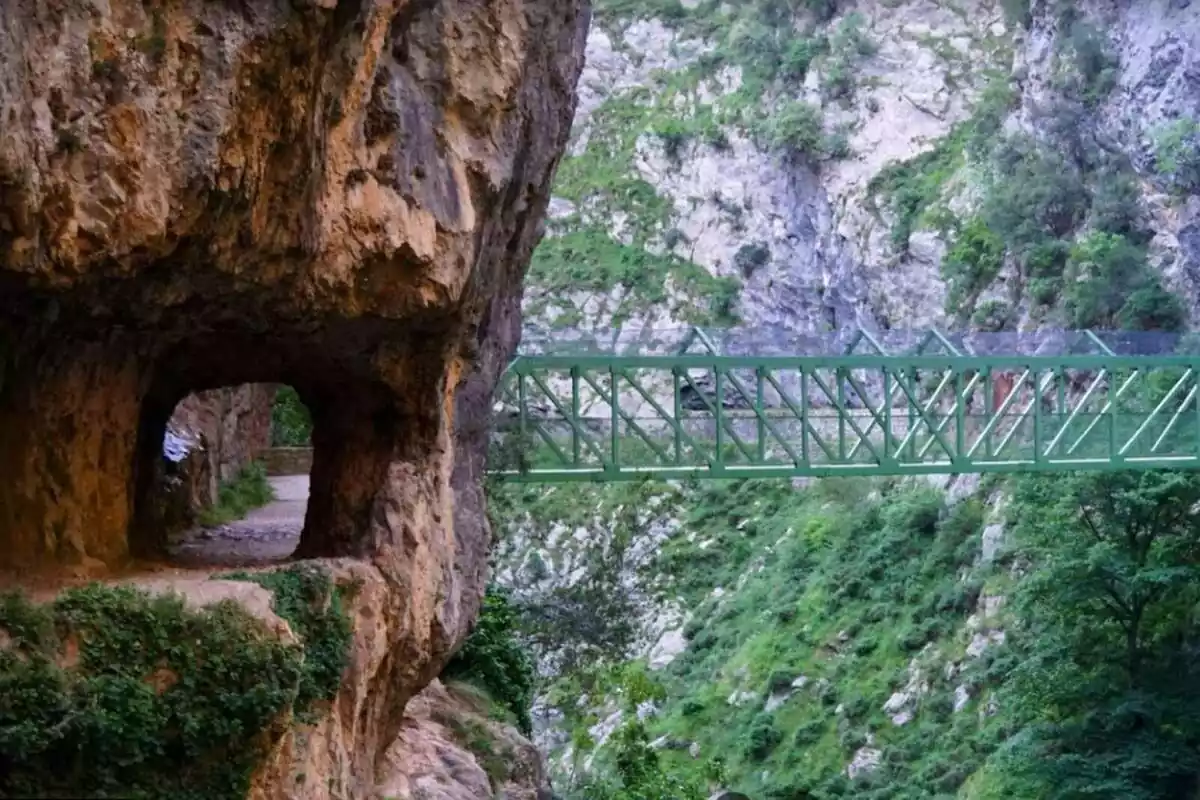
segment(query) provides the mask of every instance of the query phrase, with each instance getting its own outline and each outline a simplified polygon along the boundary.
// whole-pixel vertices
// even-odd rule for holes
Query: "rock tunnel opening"
[[[369,557],[390,545],[401,532],[388,513],[391,504],[437,495],[448,480],[436,460],[449,449],[446,398],[448,353],[455,329],[441,319],[411,320],[404,334],[394,324],[323,325],[314,332],[279,326],[272,331],[223,326],[164,346],[160,337],[119,330],[100,335],[34,337],[28,329],[0,330],[0,353],[6,369],[0,391],[0,464],[9,480],[0,483],[0,573],[80,571],[86,576],[100,576],[143,563],[171,563],[172,508],[163,486],[173,469],[165,451],[183,445],[169,429],[173,417],[198,397],[242,397],[237,402],[259,405],[258,437],[270,437],[272,404],[261,394],[281,386],[310,414],[312,447],[309,496],[294,558]],[[230,479],[233,460],[209,477],[217,483]]]
[[[181,566],[249,566],[278,563],[290,557],[297,546],[306,515],[312,459],[311,443],[312,417],[297,391],[291,385],[243,384],[189,395],[177,404],[169,419],[152,487],[141,500],[155,519],[144,523],[158,525],[167,535],[167,552],[171,562]]]

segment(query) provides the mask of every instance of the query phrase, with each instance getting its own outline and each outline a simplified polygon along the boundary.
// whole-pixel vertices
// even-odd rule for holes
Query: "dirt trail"
[[[245,566],[277,563],[289,557],[296,547],[303,527],[309,491],[309,477],[305,475],[293,476],[277,476],[268,478],[275,493],[275,500],[265,506],[250,512],[244,519],[212,528],[198,528],[187,532],[171,548],[172,562],[185,567],[208,566]]]
[[[137,579],[176,581],[201,580],[224,568],[268,566],[286,561],[297,545],[304,521],[309,489],[308,475],[269,477],[277,499],[253,511],[244,519],[211,529],[197,528],[182,534],[169,548],[169,563],[136,560],[117,570],[82,567],[67,570],[57,569],[50,573],[0,571],[0,592],[12,589],[20,589],[35,599],[48,600],[69,586],[85,584],[94,580],[105,582],[125,582]]]

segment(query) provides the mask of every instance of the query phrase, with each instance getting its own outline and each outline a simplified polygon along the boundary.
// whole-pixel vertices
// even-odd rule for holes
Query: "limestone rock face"
[[[77,4],[6,2],[0,26],[0,289],[0,463],[7,478],[0,488],[0,560],[9,565],[121,560],[132,549],[156,550],[153,532],[137,532],[136,511],[172,409],[189,392],[250,382],[285,382],[296,386],[315,416],[314,498],[302,550],[307,555],[385,554],[392,559],[427,547],[436,562],[454,552],[452,515],[463,516],[464,553],[483,552],[483,525],[474,502],[452,503],[455,439],[464,458],[454,482],[466,494],[475,471],[465,454],[479,437],[471,424],[518,334],[516,291],[544,211],[546,186],[567,137],[587,15],[583,1],[477,0],[218,4],[199,2]]]
[[[473,619],[482,594],[489,534],[482,508],[480,482],[492,390],[520,335],[520,281],[540,232],[550,178],[567,141],[589,13],[586,0],[256,0],[246,3],[11,0],[0,9],[0,413],[0,567],[117,566],[132,553],[154,555],[164,544],[158,527],[140,524],[173,407],[189,393],[247,382],[294,385],[314,417],[312,495],[299,553],[308,557],[340,557],[359,576],[370,613],[356,618],[356,641],[371,643],[346,680],[358,688],[336,710],[338,729],[355,733],[320,752],[369,765],[392,742],[405,701],[436,674]]]
[[[548,800],[553,796],[538,750],[512,727],[489,718],[486,709],[461,688],[448,687],[435,680],[408,704],[398,738],[387,751],[378,789],[379,796],[406,800],[472,800],[494,796],[514,800]]]

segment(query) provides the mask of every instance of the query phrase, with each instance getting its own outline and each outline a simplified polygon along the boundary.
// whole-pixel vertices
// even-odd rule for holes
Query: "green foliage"
[[[271,431],[271,442],[273,446],[294,447],[311,445],[312,425],[311,415],[293,387],[284,385],[277,390],[272,408]]]
[[[529,735],[532,730],[530,711],[533,699],[534,673],[533,665],[525,647],[517,639],[518,618],[505,590],[495,586],[488,588],[474,631],[443,671],[444,677],[467,681],[484,690],[514,716],[521,731]]]
[[[1066,62],[1072,68],[1069,74],[1064,72],[1059,74],[1059,88],[1074,93],[1087,105],[1094,106],[1110,94],[1116,84],[1119,73],[1119,61],[1111,50],[1107,37],[1088,22],[1081,19],[1073,23],[1064,41]]]
[[[931,149],[906,162],[893,163],[878,173],[868,185],[868,196],[873,204],[882,198],[895,216],[891,234],[892,243],[898,252],[906,252],[910,237],[920,224],[929,221],[930,213],[941,198],[950,179],[964,164],[966,156],[981,157],[990,154],[993,142],[1014,102],[1015,95],[1006,77],[995,77],[988,82],[969,120],[954,127],[947,136],[937,141]]]
[[[1088,195],[1080,171],[1055,151],[1020,140],[1012,140],[1001,155],[997,166],[998,180],[989,188],[982,207],[983,218],[990,229],[1002,238],[1016,255],[1023,258],[1030,249],[1050,239],[1061,238],[1072,232],[1082,221],[1088,209]]]
[[[1141,223],[1142,212],[1140,207],[1141,193],[1133,174],[1129,171],[1108,169],[1100,171],[1095,177],[1095,187],[1091,201],[1090,224],[1094,229],[1121,235],[1140,244],[1151,239],[1151,233],[1146,231]]]
[[[648,701],[660,701],[664,698],[663,687],[642,669],[633,665],[613,673],[611,688],[622,696],[624,721],[612,735],[598,754],[603,767],[584,777],[580,786],[571,786],[566,793],[568,800],[704,800],[708,795],[699,779],[685,776],[663,764],[658,752],[652,745],[647,726],[638,713],[639,706]],[[578,733],[575,738],[576,744],[590,750],[594,745],[586,734]]]
[[[241,469],[234,478],[220,486],[217,503],[201,511],[198,517],[199,524],[209,527],[224,524],[245,517],[248,512],[265,505],[274,499],[274,492],[267,478],[266,469],[261,462],[252,462]]]
[[[1031,4],[1031,0],[1001,0],[1001,4],[1005,14],[1006,19],[1010,25],[1015,25],[1026,28],[1029,28],[1032,23]]]
[[[915,720],[903,728],[894,728],[880,708],[907,679],[907,664],[928,643],[945,647],[974,608],[980,581],[968,575],[976,558],[983,511],[978,503],[965,502],[948,511],[937,492],[892,488],[857,480],[825,483],[800,492],[774,481],[742,481],[694,487],[683,507],[682,534],[664,543],[655,568],[664,597],[681,598],[695,613],[685,632],[689,648],[666,669],[668,695],[663,718],[650,726],[650,734],[698,742],[703,752],[726,754],[729,783],[753,797],[835,796],[876,797],[932,797],[958,786],[996,747],[995,725],[968,713],[953,717],[949,704],[921,703]],[[844,784],[843,768],[869,730],[895,758],[887,766],[889,777],[874,789]],[[695,760],[666,750],[659,756],[667,771],[701,778]],[[766,694],[786,693],[799,675],[807,679],[774,713],[762,711]],[[730,696],[754,689],[752,699],[731,706]],[[713,598],[714,586],[729,587],[727,597]],[[934,681],[947,696],[953,687]],[[883,497],[867,498],[881,488]]]
[[[1014,313],[1010,306],[1003,301],[992,299],[978,306],[971,317],[971,324],[974,329],[986,332],[1000,332],[1011,329],[1015,321]]]
[[[954,237],[953,245],[944,256],[941,267],[942,278],[948,283],[947,310],[953,312],[973,306],[975,298],[995,280],[1002,268],[1005,250],[1003,240],[989,229],[981,217],[972,217]]]
[[[1072,250],[1067,269],[1068,280],[1064,295],[1064,307],[1069,323],[1077,328],[1180,331],[1186,323],[1186,312],[1178,299],[1164,290],[1158,277],[1148,265],[1144,250],[1118,235],[1095,232],[1079,242]]]
[[[348,661],[352,629],[342,606],[343,595],[324,568],[312,565],[299,565],[267,572],[229,574],[226,579],[246,580],[259,584],[273,593],[272,606],[277,615],[286,620],[303,645],[305,655],[295,702],[299,715],[308,721],[317,703],[333,700],[337,693]]]
[[[698,324],[709,322],[731,323],[732,305],[721,300],[737,292],[737,281],[714,277],[695,264],[672,254],[654,254],[640,246],[623,244],[610,237],[607,232],[595,227],[582,227],[574,232],[544,240],[534,253],[529,272],[532,296],[560,297],[571,292],[587,291],[607,293],[616,286],[626,291],[621,307],[612,310],[613,324],[618,324],[636,311],[649,306],[663,305],[667,302],[671,286],[683,291],[683,299],[674,311],[681,319]]]
[[[868,194],[873,197],[882,196],[887,199],[895,218],[891,234],[892,244],[900,252],[906,252],[910,238],[927,210],[940,199],[946,183],[962,164],[964,128],[960,128],[937,143],[934,148],[906,162],[894,163],[878,173],[868,185]]]
[[[1181,193],[1200,191],[1200,121],[1190,116],[1185,116],[1166,124],[1154,131],[1153,136],[1155,163],[1158,173],[1167,180],[1174,189]]]
[[[1200,739],[1200,708],[1193,688],[1198,677],[1194,652],[1198,641],[1194,610],[1200,599],[1200,478],[1189,472],[1130,472],[1022,479],[1014,500],[1017,554],[1036,568],[1018,587],[1015,600],[1020,611],[1018,658],[1004,699],[1024,726],[997,759],[996,769],[1021,796],[1155,798],[1191,796],[1200,764],[1196,747]]]
[[[770,123],[770,142],[772,147],[804,155],[816,156],[820,154],[824,138],[823,125],[820,110],[814,106],[800,101],[787,101]]]
[[[854,71],[860,58],[873,56],[878,47],[863,29],[865,20],[859,12],[853,12],[844,17],[835,30],[829,41],[829,57],[824,64],[822,90],[826,97],[837,99],[849,99],[854,93],[856,84]]]
[[[246,611],[229,600],[195,612],[176,596],[152,597],[133,588],[94,585],[68,590],[48,606],[35,606],[14,594],[0,598],[0,629],[13,640],[0,648],[0,795],[195,799],[245,797],[253,770],[282,731],[280,726],[295,703],[303,658],[301,649],[276,641]]]

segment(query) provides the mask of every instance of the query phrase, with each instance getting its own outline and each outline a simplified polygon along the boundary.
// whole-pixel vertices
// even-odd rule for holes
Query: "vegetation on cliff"
[[[232,599],[196,611],[175,595],[153,596],[132,587],[92,585],[66,591],[50,604],[36,605],[16,593],[0,597],[0,796],[212,799],[245,797],[254,770],[294,717],[303,717],[336,692],[347,653],[347,622],[332,597],[329,576],[295,568],[255,577],[274,591],[276,612],[292,623],[301,644],[284,644]]]

